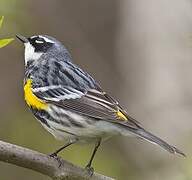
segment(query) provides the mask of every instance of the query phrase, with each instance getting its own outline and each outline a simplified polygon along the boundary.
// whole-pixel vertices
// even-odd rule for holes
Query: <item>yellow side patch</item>
[[[126,120],[128,120],[126,116],[120,111],[117,111],[117,115],[120,120],[128,121]]]
[[[33,107],[37,109],[45,109],[47,108],[47,104],[34,95],[32,91],[32,80],[30,79],[28,79],[24,87],[24,92],[25,100],[28,105]]]

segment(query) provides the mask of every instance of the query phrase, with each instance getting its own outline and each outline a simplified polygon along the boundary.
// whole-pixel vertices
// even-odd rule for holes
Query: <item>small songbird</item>
[[[142,127],[140,123],[128,115],[126,111],[122,108],[118,102],[103,90],[100,86],[88,73],[84,71],[72,62],[72,59],[68,51],[62,43],[52,37],[45,35],[37,35],[27,38],[20,35],[15,36],[25,45],[25,64],[24,87],[24,93],[25,101],[36,118],[43,126],[47,130],[56,138],[62,140],[67,140],[67,143],[62,147],[50,155],[54,158],[58,153],[69,145],[80,142],[83,143],[95,143],[95,147],[89,162],[86,167],[89,170],[93,171],[91,165],[96,152],[102,141],[103,141],[113,136],[121,135],[126,136],[130,135],[138,137],[160,146],[171,153],[177,153],[186,156],[183,152],[147,131]]]

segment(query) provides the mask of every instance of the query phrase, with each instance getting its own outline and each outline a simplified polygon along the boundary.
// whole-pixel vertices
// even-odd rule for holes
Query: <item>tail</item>
[[[166,142],[154,135],[142,128],[140,128],[138,129],[133,131],[134,130],[131,130],[132,132],[133,133],[137,135],[139,137],[152,143],[160,146],[169,152],[175,154],[179,154],[185,157],[187,156],[181,151],[175,147],[171,145],[170,145]]]

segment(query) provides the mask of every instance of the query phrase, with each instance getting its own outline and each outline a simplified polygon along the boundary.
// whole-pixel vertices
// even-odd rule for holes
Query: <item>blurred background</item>
[[[126,108],[130,115],[138,120],[149,130],[182,150],[187,154],[187,158],[171,155],[158,147],[134,138],[116,137],[104,143],[97,153],[94,163],[95,171],[120,180],[158,180],[162,179],[171,180],[192,180],[192,146],[191,142],[192,132],[192,7],[192,0],[163,0],[159,1],[149,0],[142,1],[128,0],[106,0],[102,1],[90,0],[59,0],[55,1],[49,0],[0,0],[0,14],[5,16],[3,27],[0,32],[0,38],[13,37],[18,33],[27,36],[38,34],[47,34],[55,37],[64,43],[71,53],[75,63],[93,75],[107,92],[121,102],[122,106]],[[24,49],[20,42],[14,41],[7,47],[0,49],[0,125],[0,139],[12,143],[33,149],[48,154],[64,144],[55,140],[49,133],[45,131],[28,110],[23,99]],[[43,180],[50,179],[33,171],[0,162],[0,173],[1,179],[16,180],[26,179],[31,180]],[[80,146],[75,144],[61,153],[62,157],[84,167],[90,156],[93,146],[89,145]]]

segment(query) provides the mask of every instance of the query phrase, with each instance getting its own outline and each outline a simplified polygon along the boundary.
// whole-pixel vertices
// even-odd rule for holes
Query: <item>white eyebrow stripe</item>
[[[46,37],[39,35],[40,38],[42,38],[47,42],[53,43],[55,42]]]
[[[30,38],[35,38],[39,36],[33,35],[35,36],[31,36]]]

